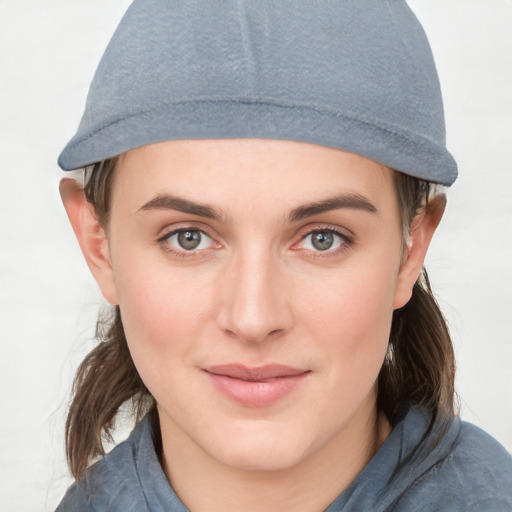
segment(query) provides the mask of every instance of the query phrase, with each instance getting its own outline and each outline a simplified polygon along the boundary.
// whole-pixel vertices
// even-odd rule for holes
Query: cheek
[[[303,279],[300,285],[300,290],[296,289],[296,294],[303,297],[302,309],[309,312],[309,316],[317,319],[317,327],[322,330],[338,329],[348,337],[362,338],[356,333],[388,331],[393,309],[393,303],[397,274],[397,258],[388,258],[382,257],[369,261],[361,260],[338,268],[322,276],[312,276],[312,279]]]
[[[195,340],[203,337],[203,332],[210,324],[207,319],[211,308],[208,294],[197,291],[205,285],[190,278],[190,272],[170,271],[154,262],[146,267],[142,258],[131,258],[116,265],[116,281],[123,324],[130,351],[136,367],[145,384],[158,400],[158,388],[169,388],[172,376],[180,372],[181,367],[191,358]]]
[[[330,361],[331,376],[341,394],[348,389],[364,394],[373,386],[382,365],[387,349],[392,318],[394,293],[396,282],[396,257],[386,258],[376,258],[371,262],[360,261],[355,264],[342,267],[324,280],[316,282],[315,286],[310,286],[304,281],[300,294],[304,299],[301,306],[302,317],[308,320],[305,325],[308,330],[309,337],[317,337],[325,348]]]

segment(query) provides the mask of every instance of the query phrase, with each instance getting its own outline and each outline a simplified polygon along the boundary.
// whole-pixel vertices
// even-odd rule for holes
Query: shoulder
[[[474,425],[462,421],[460,430],[452,449],[444,459],[433,470],[443,474],[453,473],[452,485],[456,485],[468,495],[477,498],[486,498],[490,499],[498,497],[506,498],[512,507],[512,456],[493,437]]]
[[[400,501],[395,511],[449,511],[472,512],[482,511],[505,512],[512,512],[512,457],[496,440],[476,426],[461,421],[459,431],[451,446],[437,462],[413,482]]]
[[[459,435],[451,453],[441,465],[439,471],[454,472],[457,478],[453,478],[453,485],[458,484],[458,488],[465,493],[468,498],[468,511],[481,510],[512,511],[512,456],[491,436],[476,426],[462,421]]]
[[[452,452],[454,458],[460,458],[469,465],[474,465],[480,468],[488,468],[490,478],[498,480],[502,477],[510,479],[512,476],[512,457],[501,444],[488,434],[476,426],[466,422],[461,422],[461,428]]]
[[[137,462],[141,439],[149,426],[142,422],[132,433],[126,441],[120,444],[90,468],[84,476],[70,487],[56,511],[57,512],[99,512],[116,510],[144,512],[148,509],[147,504],[137,471]]]

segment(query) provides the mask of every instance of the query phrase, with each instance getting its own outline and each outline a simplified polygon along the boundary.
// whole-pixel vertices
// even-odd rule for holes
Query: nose
[[[222,298],[220,310],[218,314],[218,324],[222,330],[246,343],[260,343],[268,339],[277,337],[290,330],[293,322],[291,303],[291,297],[287,294],[286,275],[282,262],[278,262],[268,251],[245,251],[233,260],[224,270],[221,280],[219,293]]]

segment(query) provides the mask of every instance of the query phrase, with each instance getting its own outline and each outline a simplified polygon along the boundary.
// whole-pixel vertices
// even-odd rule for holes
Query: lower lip
[[[271,405],[282,399],[296,389],[303,381],[310,372],[305,372],[297,375],[285,376],[262,381],[249,381],[211,373],[206,371],[206,373],[212,382],[216,389],[231,399],[245,406],[252,407],[263,407]]]

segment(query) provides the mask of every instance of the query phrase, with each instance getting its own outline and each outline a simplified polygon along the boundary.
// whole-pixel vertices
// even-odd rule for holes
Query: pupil
[[[182,248],[187,249],[185,250],[190,250],[194,249],[198,247],[201,241],[201,235],[199,231],[183,231],[178,234],[178,242]]]
[[[314,232],[312,236],[312,244],[317,250],[324,251],[328,249],[333,245],[334,239],[332,233],[326,232]]]

